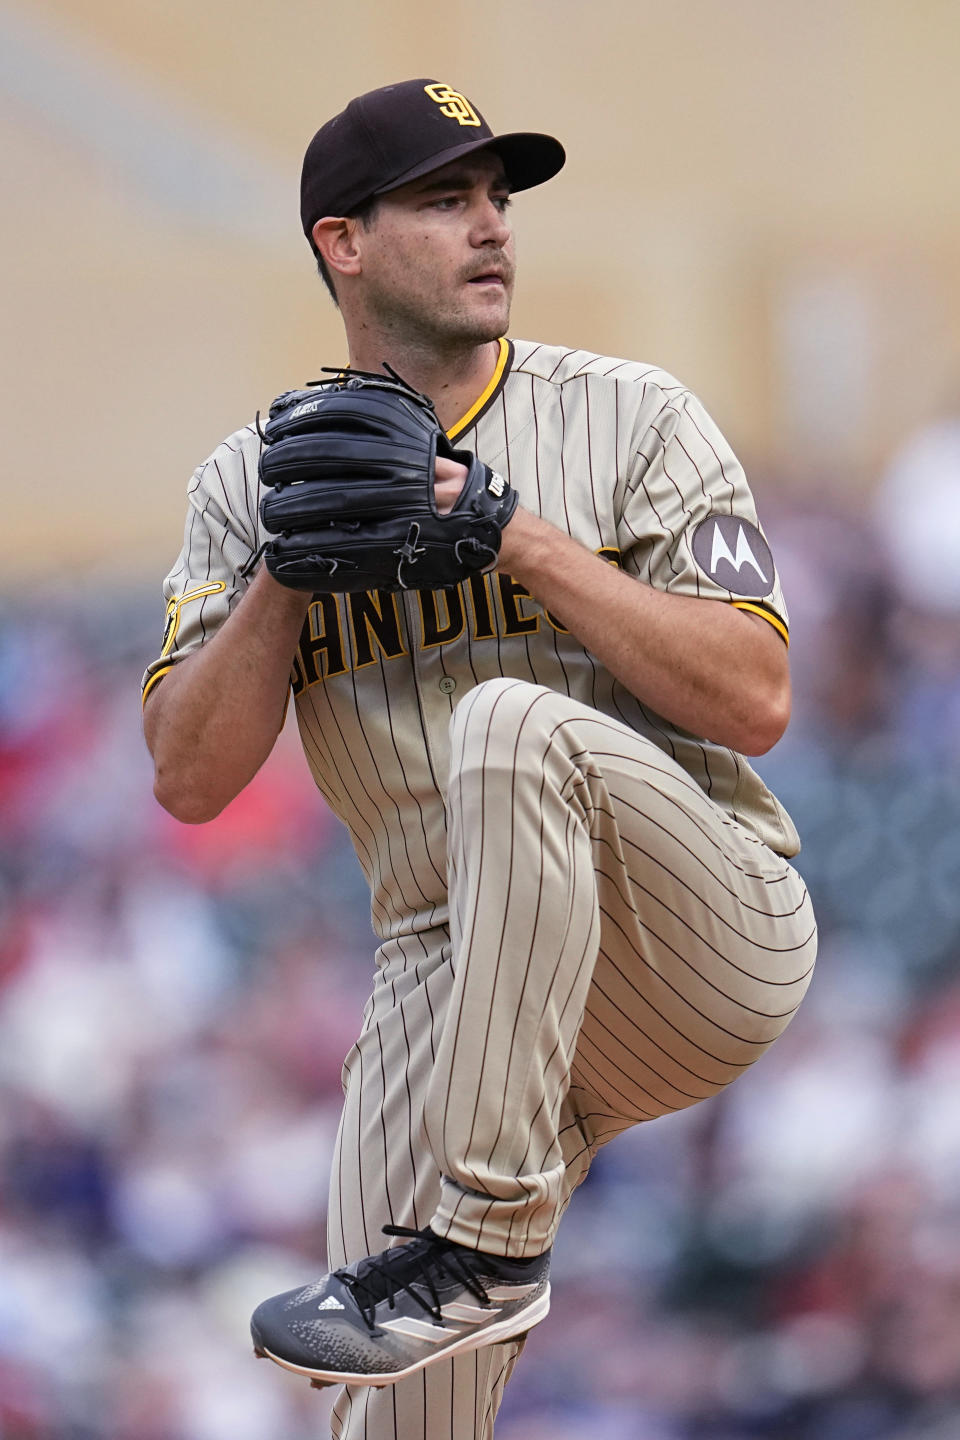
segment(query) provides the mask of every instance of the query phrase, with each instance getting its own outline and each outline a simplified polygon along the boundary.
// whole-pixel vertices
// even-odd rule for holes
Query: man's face
[[[382,197],[369,229],[357,230],[362,262],[360,294],[370,319],[402,338],[434,345],[487,342],[503,335],[508,327],[515,268],[512,230],[507,220],[509,189],[500,160],[493,152],[479,152],[449,164]]]

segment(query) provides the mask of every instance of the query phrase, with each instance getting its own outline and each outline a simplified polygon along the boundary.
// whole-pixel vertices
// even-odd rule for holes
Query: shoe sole
[[[481,1348],[487,1345],[520,1337],[546,1317],[550,1307],[550,1290],[549,1283],[543,1293],[524,1310],[483,1330],[465,1334],[460,1339],[398,1371],[359,1374],[299,1366],[276,1355],[265,1346],[255,1344],[255,1354],[260,1358],[267,1358],[288,1371],[310,1379],[317,1389],[336,1384],[373,1386],[379,1388],[394,1384],[418,1372],[435,1361]]]

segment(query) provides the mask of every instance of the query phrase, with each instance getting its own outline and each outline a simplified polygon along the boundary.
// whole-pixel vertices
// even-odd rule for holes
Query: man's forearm
[[[520,508],[504,529],[500,565],[573,633],[637,698],[679,727],[747,754],[761,754],[773,745],[786,727],[790,704],[789,670],[783,641],[766,621],[725,603],[672,595],[643,584],[604,562],[561,531]]]
[[[221,630],[200,650],[178,663],[153,689],[144,711],[144,733],[155,764],[155,794],[160,803],[179,819],[193,824],[211,819],[243,789],[269,755],[281,727],[293,658],[309,603],[309,595],[283,588],[262,569]]]

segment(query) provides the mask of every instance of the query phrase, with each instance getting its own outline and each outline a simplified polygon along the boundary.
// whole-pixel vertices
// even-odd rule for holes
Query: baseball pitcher
[[[787,614],[775,565],[740,464],[696,396],[655,366],[507,337],[515,274],[510,197],[555,176],[565,161],[559,141],[538,133],[495,134],[468,98],[445,83],[419,78],[360,95],[316,133],[304,156],[301,225],[344,322],[348,359],[226,439],[192,476],[183,549],[165,584],[166,628],[160,653],[144,675],[144,722],[161,804],[185,822],[209,820],[241,790],[272,750],[292,688],[303,745],[318,788],[349,832],[370,886],[377,973],[361,1032],[343,1065],[344,1106],[333,1167],[326,1275],[259,1305],[251,1324],[256,1352],[317,1385],[341,1384],[333,1422],[340,1440],[487,1440],[525,1333],[549,1314],[551,1247],[564,1210],[598,1149],[625,1129],[717,1094],[761,1056],[794,1015],[810,979],[817,944],[810,900],[790,860],[799,847],[792,821],[743,756],[764,753],[783,733],[790,709]]]

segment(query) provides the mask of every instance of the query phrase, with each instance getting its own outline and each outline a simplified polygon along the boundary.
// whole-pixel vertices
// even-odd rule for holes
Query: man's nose
[[[512,231],[505,214],[494,202],[488,200],[483,202],[474,228],[474,244],[494,244],[501,249],[509,241]]]

